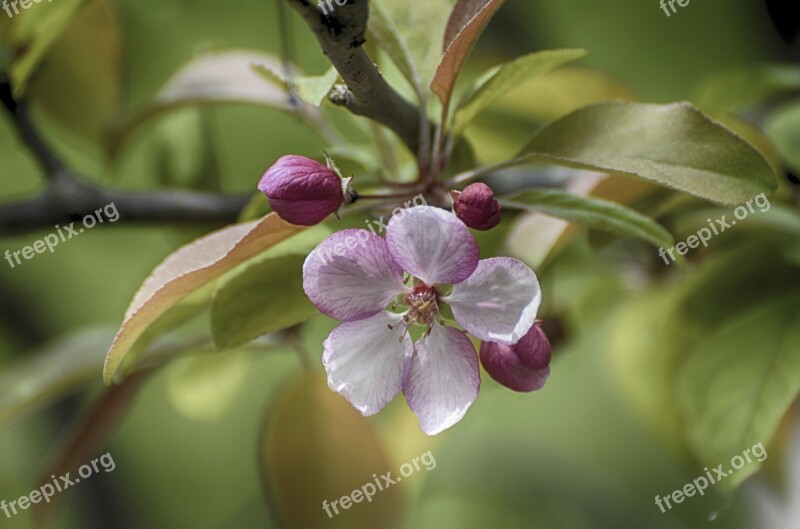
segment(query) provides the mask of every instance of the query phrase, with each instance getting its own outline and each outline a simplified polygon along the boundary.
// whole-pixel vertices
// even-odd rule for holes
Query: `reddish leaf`
[[[443,105],[447,106],[460,71],[480,35],[493,16],[505,0],[458,0],[452,12],[446,30],[444,54],[431,84],[431,88],[438,96]]]
[[[296,233],[303,228],[286,223],[273,213],[258,221],[227,227],[193,242],[172,254],[152,272],[135,296],[125,315],[124,320],[107,354],[104,370],[104,380],[109,384],[128,352],[149,326],[185,297],[219,277],[227,271]]]

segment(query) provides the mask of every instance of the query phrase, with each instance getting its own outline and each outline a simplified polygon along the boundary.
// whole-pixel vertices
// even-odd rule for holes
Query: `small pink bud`
[[[349,179],[342,179],[333,166],[328,167],[312,159],[294,155],[286,155],[277,160],[273,166],[269,168],[259,182],[258,189],[266,195],[272,209],[283,219],[293,224],[307,226],[318,224],[331,214],[337,211],[343,203],[355,200],[355,194],[349,187]]]
[[[469,227],[481,231],[487,231],[497,226],[501,219],[501,208],[490,187],[482,183],[473,183],[465,188],[463,192],[455,191],[449,191],[453,202],[453,208],[455,215]]]
[[[529,392],[540,389],[544,386],[550,372],[549,365],[551,357],[551,346],[546,336],[537,323],[517,344],[511,346],[490,342],[483,342],[480,352],[481,363],[492,378],[501,384],[515,391],[524,392]]]

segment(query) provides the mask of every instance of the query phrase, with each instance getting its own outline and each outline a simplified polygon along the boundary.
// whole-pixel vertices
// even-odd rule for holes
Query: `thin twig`
[[[89,215],[96,215],[98,211],[113,203],[119,215],[118,222],[131,222],[224,224],[236,221],[240,212],[249,201],[249,195],[230,196],[180,191],[146,192],[132,192],[103,188],[87,181],[68,170],[59,158],[48,146],[37,130],[30,116],[25,102],[13,100],[10,84],[0,82],[0,100],[12,116],[22,141],[28,148],[42,168],[48,184],[42,193],[31,199],[19,202],[0,205],[0,234],[11,234],[40,229],[52,228],[56,225],[78,220]]]
[[[0,99],[13,118],[16,127],[24,144],[28,147],[35,156],[48,178],[53,177],[64,169],[61,163],[48,148],[34,127],[30,118],[29,111],[25,102],[18,102],[14,100],[10,83],[4,81],[0,86]]]

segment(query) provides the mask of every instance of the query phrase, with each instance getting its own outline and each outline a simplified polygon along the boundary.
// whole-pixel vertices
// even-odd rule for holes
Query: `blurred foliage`
[[[36,487],[66,434],[102,394],[102,356],[135,291],[161,260],[179,249],[185,259],[154,278],[136,320],[123,373],[151,372],[118,432],[102,443],[118,462],[115,472],[62,493],[60,527],[388,527],[384,519],[406,528],[511,528],[704,527],[710,519],[720,528],[748,527],[747,488],[733,488],[759,468],[750,464],[723,484],[662,514],[653,502],[759,441],[770,450],[766,464],[782,468],[781,453],[770,442],[800,390],[800,367],[797,363],[800,252],[797,192],[782,171],[800,171],[797,65],[788,64],[760,2],[712,0],[694,3],[668,19],[655,2],[564,0],[557,2],[508,2],[489,26],[454,90],[465,132],[453,173],[515,157],[537,135],[536,151],[568,162],[560,174],[525,164],[500,175],[509,193],[555,182],[573,196],[531,200],[532,213],[510,213],[498,230],[479,236],[483,258],[512,253],[534,266],[544,285],[543,317],[563,326],[549,384],[535,395],[512,394],[485,376],[481,395],[462,424],[434,439],[423,436],[401,398],[375,418],[363,419],[320,379],[320,345],[335,323],[313,313],[299,288],[299,265],[310,248],[334,229],[365,223],[360,213],[279,242],[257,228],[278,223],[256,201],[248,218],[254,223],[226,228],[193,244],[202,260],[183,246],[209,230],[125,227],[102,228],[11,270],[0,265],[0,293],[5,304],[0,324],[0,499],[12,500]],[[310,32],[293,12],[281,28],[276,2],[188,0],[58,0],[37,4],[10,20],[0,11],[0,50],[16,89],[27,93],[42,131],[73,170],[127,189],[177,188],[250,193],[266,167],[287,152],[319,157],[324,147],[365,187],[413,176],[412,158],[392,137],[325,103],[315,106],[336,78]],[[412,100],[429,84],[440,58],[450,1],[401,2],[376,0],[369,42],[385,76]],[[618,236],[668,243],[663,224],[679,241],[726,212],[707,203],[622,176],[604,178],[573,167],[633,174],[716,201],[735,203],[772,188],[767,158],[780,175],[770,212],[759,212],[674,266],[665,266],[652,246]],[[681,145],[665,145],[657,132],[642,133],[635,119],[626,130],[604,104],[571,115],[567,133],[557,128],[575,110],[610,99],[630,101],[615,108],[641,108],[634,101],[672,102],[687,99],[729,127],[706,121],[687,106],[667,107],[683,114],[663,130],[666,137],[703,126],[709,135],[686,135]],[[5,203],[34,194],[44,182],[4,112],[0,120],[0,196]],[[335,499],[430,449],[438,465],[327,522],[320,501]],[[300,115],[288,105],[280,35],[285,30],[306,106]],[[609,166],[602,152],[630,146],[629,166]],[[5,236],[2,249],[18,250],[45,233]],[[692,162],[668,170],[645,163],[653,154]],[[198,78],[228,80],[212,94],[196,92]],[[31,527],[31,512],[3,521],[9,527]],[[542,213],[614,234],[608,239]],[[731,169],[714,181],[705,164]],[[583,53],[539,51],[552,48],[587,49]]]

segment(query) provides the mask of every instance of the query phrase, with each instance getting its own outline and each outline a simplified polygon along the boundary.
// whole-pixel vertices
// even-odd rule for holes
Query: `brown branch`
[[[249,196],[229,196],[179,191],[149,192],[130,192],[99,187],[82,179],[68,170],[43,140],[30,118],[26,103],[13,100],[10,84],[3,82],[0,86],[0,100],[11,115],[22,141],[30,150],[43,170],[49,184],[41,194],[26,201],[0,205],[0,234],[12,234],[40,229],[52,229],[56,224],[79,220],[113,203],[120,216],[117,222],[130,222],[224,224],[234,222],[249,200]]]
[[[392,129],[416,155],[418,151],[420,138],[420,111],[405,99],[388,84],[363,48],[369,11],[368,0],[349,0],[343,5],[337,5],[335,1],[331,1],[332,9],[328,10],[326,1],[327,16],[318,6],[306,0],[288,0],[302,16],[316,37],[322,49],[346,84],[346,90],[335,90],[330,97],[332,102],[344,106],[355,114],[369,118]]]
[[[116,223],[228,224],[236,221],[240,212],[248,202],[249,196],[223,196],[200,193],[176,191],[137,193],[99,188],[91,184],[75,178],[68,173],[61,173],[42,194],[28,201],[0,206],[0,235],[20,233],[40,229],[51,229],[56,225],[79,220],[113,203],[119,217]]]

